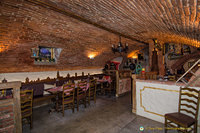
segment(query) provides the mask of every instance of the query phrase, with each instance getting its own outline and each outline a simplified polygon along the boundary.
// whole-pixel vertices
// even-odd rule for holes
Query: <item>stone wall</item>
[[[13,109],[13,105],[11,104],[5,104],[10,102],[9,101],[9,100],[1,100],[0,107],[0,131],[1,133],[6,132],[10,133],[14,132],[14,120]]]

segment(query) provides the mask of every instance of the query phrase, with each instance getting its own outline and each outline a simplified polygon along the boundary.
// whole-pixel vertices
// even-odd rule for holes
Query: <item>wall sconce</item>
[[[0,52],[6,51],[5,50],[9,47],[7,46],[9,45],[0,43]]]
[[[139,50],[136,50],[132,51],[132,52],[128,54],[127,58],[137,59],[138,57]]]
[[[87,56],[91,59],[94,59],[95,55],[93,54],[91,54]]]
[[[131,57],[133,58],[131,59],[137,59],[138,58],[137,55],[135,55]]]

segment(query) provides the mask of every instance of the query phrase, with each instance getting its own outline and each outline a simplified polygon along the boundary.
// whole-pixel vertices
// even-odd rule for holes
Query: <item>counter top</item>
[[[164,81],[156,80],[148,80],[136,79],[136,82],[140,82],[153,83],[161,84],[172,85],[181,86],[185,86],[185,84],[180,82],[176,84],[175,85],[175,81],[166,81],[162,80]]]

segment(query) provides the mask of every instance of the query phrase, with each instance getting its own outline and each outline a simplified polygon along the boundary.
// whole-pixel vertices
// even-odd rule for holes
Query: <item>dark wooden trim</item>
[[[44,7],[60,13],[65,15],[69,17],[71,17],[78,20],[88,24],[90,24],[94,26],[104,30],[110,32],[114,34],[119,35],[123,37],[131,40],[134,41],[147,45],[148,45],[148,43],[143,41],[137,40],[139,39],[132,38],[132,37],[121,33],[117,31],[113,30],[101,25],[86,19],[71,12],[69,12],[63,9],[61,9],[57,7],[55,6],[57,5],[53,5],[53,3],[50,4],[46,2],[39,0],[23,0],[25,1],[36,4],[36,5]]]

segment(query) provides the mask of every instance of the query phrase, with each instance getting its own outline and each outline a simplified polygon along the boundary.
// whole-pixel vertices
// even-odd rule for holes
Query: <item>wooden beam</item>
[[[130,76],[133,78],[131,78],[132,80],[132,89],[131,87],[132,91],[132,113],[136,113],[136,102],[137,104],[136,97],[136,75],[135,74]]]
[[[49,9],[60,13],[65,15],[69,17],[71,17],[78,20],[88,24],[90,24],[94,26],[107,31],[117,35],[121,35],[120,36],[131,40],[134,41],[147,45],[148,45],[148,43],[143,41],[137,40],[139,39],[132,38],[132,37],[121,33],[117,31],[113,30],[101,25],[86,19],[73,13],[67,11],[63,9],[61,9],[57,7],[55,6],[57,5],[53,5],[53,3],[50,4],[46,2],[39,0],[23,0],[25,1],[36,4],[36,5],[44,7]]]

